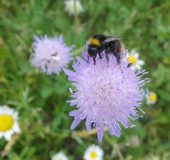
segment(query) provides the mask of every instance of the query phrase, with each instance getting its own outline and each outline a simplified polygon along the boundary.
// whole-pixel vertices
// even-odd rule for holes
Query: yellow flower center
[[[157,96],[154,92],[150,92],[149,100],[152,101],[156,101],[157,100]]]
[[[4,115],[0,115],[0,131],[3,132],[7,131],[11,129],[14,123],[14,120],[12,116],[8,114],[2,114]]]
[[[134,64],[134,66],[137,62],[136,57],[135,59],[134,55],[129,55],[128,60],[128,62]]]
[[[55,160],[62,160],[62,158],[58,158]]]
[[[96,158],[97,157],[97,153],[94,151],[93,150],[90,154],[91,159],[92,158]]]

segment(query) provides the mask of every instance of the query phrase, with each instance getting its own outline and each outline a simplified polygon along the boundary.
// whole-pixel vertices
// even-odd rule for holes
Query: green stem
[[[114,149],[115,149],[120,159],[120,160],[124,160],[124,158],[118,146],[119,145],[114,145]]]
[[[85,46],[83,46],[71,53],[72,56],[76,55],[80,52],[85,49]]]
[[[76,5],[76,0],[74,0],[74,12],[75,10],[74,14],[75,26],[75,31],[79,30],[78,29],[78,23],[79,23],[77,14]]]
[[[110,138],[106,135],[105,134],[105,138],[110,145],[112,146],[115,151],[115,153],[116,151],[118,155],[120,160],[124,160],[124,158],[121,152],[118,144],[113,144]]]

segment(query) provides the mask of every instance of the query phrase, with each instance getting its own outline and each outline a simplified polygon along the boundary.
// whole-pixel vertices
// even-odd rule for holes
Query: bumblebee
[[[120,38],[116,36],[111,36],[99,35],[95,35],[89,39],[89,44],[87,49],[88,55],[88,56],[93,58],[94,66],[96,63],[96,57],[98,53],[99,55],[100,60],[102,57],[101,53],[105,50],[106,51],[106,55],[107,63],[109,62],[109,58],[108,54],[114,54],[114,55],[116,58],[118,65],[120,64],[121,55],[120,54],[121,52],[124,48],[124,46],[122,42],[121,43],[121,38]]]

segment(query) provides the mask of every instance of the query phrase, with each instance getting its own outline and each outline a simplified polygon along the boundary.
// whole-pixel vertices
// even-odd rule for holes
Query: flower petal
[[[90,131],[91,129],[91,121],[88,117],[86,120],[86,123],[85,123],[87,131]]]
[[[71,130],[72,130],[76,128],[77,126],[81,121],[81,119],[79,118],[75,118],[73,122],[72,121]]]

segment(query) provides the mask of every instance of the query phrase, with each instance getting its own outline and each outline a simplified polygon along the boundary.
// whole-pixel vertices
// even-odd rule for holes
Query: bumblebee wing
[[[123,39],[122,38],[115,36],[108,36],[107,39],[102,42],[102,43],[106,43],[112,41],[119,40]]]

